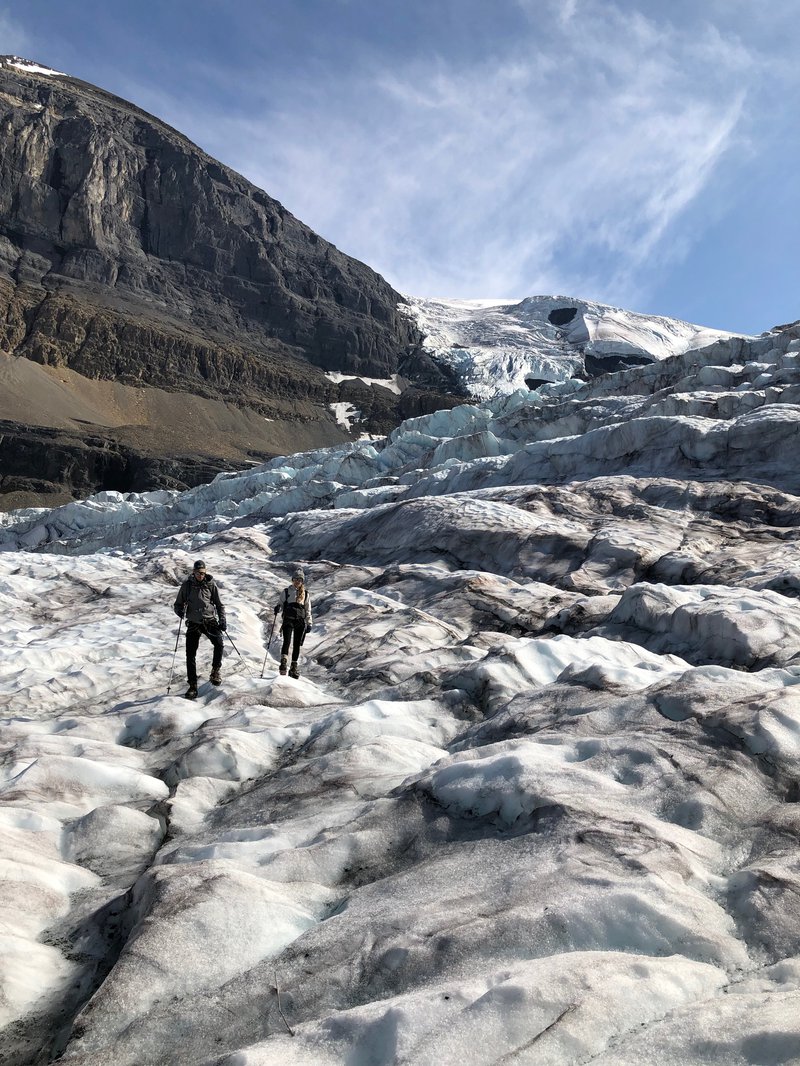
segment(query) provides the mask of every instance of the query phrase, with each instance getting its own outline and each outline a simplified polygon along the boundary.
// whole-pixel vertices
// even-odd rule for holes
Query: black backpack
[[[284,605],[282,614],[284,622],[289,622],[294,623],[305,619],[305,612],[303,604],[296,603],[289,603],[288,597],[289,587],[284,589]]]

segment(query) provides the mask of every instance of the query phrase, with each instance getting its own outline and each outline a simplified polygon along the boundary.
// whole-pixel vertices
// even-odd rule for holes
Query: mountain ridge
[[[266,193],[214,159],[173,128],[102,89],[25,61],[0,58],[0,343],[3,354],[139,387],[198,394],[259,410],[268,418],[305,423],[304,439],[322,446],[349,438],[329,407],[357,395],[367,431],[387,430],[408,415],[448,405],[451,380],[421,351],[416,326],[397,309],[401,297],[379,275],[317,235]],[[402,370],[410,388],[401,397],[325,379],[326,369],[386,378]],[[0,491],[69,492],[83,481],[41,484],[6,466]],[[210,462],[225,470],[212,439],[186,442],[185,466],[196,458],[204,477]],[[286,447],[266,431],[252,441],[253,458],[263,460]],[[155,461],[163,453],[156,426],[148,459]],[[72,437],[79,448],[85,430],[76,424]],[[0,417],[13,421],[13,412],[0,409]],[[116,446],[134,447],[117,434]],[[91,489],[120,487],[96,483]]]
[[[366,265],[344,255],[271,198],[164,121],[103,89],[19,57],[0,57],[0,380],[7,382],[27,373],[13,361],[22,358],[43,368],[37,381],[51,399],[53,380],[65,388],[61,408],[26,404],[26,420],[12,394],[0,392],[0,419],[7,431],[0,476],[0,508],[60,503],[96,492],[187,488],[214,475],[295,451],[337,444],[362,432],[385,434],[406,418],[523,387],[601,374],[701,346],[728,333],[570,297],[529,296],[519,302],[431,300],[399,294]],[[123,420],[100,403],[92,419],[78,413],[97,380],[140,391],[124,409],[159,412],[159,418]],[[241,412],[238,425],[221,405]]]

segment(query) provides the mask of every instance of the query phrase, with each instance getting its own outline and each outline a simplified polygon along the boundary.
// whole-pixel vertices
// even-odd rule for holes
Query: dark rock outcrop
[[[220,471],[236,469],[233,464],[201,457],[147,456],[111,438],[89,435],[81,436],[43,427],[21,429],[18,425],[0,421],[0,492],[22,500],[30,494],[47,495],[57,485],[70,486],[81,495],[88,495],[101,483],[104,489],[125,492],[147,491],[155,487],[182,490],[211,479]]]
[[[405,399],[402,406],[429,410],[456,402],[442,394],[448,389],[419,352],[420,336],[412,321],[397,310],[401,297],[376,273],[316,235],[268,195],[210,157],[175,130],[131,104],[86,83],[7,57],[0,59],[0,350],[53,367],[66,367],[86,377],[109,379],[131,385],[188,391],[271,410],[276,404],[311,403],[316,409],[300,417],[336,426],[327,404],[341,398],[324,370],[386,378],[400,370],[413,383],[417,366],[424,391]],[[391,427],[401,418],[396,397],[388,391],[373,398],[373,423]]]

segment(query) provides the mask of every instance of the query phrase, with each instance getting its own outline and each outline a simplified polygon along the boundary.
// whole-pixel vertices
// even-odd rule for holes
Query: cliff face
[[[5,61],[0,61],[0,267],[18,283],[54,286],[78,282],[99,300],[120,307],[128,306],[191,325],[204,334],[234,337],[258,349],[275,350],[286,344],[320,367],[384,376],[396,372],[398,360],[417,339],[412,323],[397,313],[398,294],[378,275],[317,236],[269,196],[206,155],[180,134],[140,110],[94,87],[72,79],[28,71]]]
[[[90,85],[6,56],[0,60],[0,351],[53,367],[66,367],[85,376],[247,402],[269,415],[303,400],[319,405],[309,420],[319,422],[319,444],[344,438],[326,405],[342,398],[342,389],[328,382],[321,371],[332,370],[384,378],[404,369],[412,378],[421,370],[417,328],[396,310],[400,297],[379,275],[320,238],[268,195],[210,157],[177,132],[134,106]],[[435,390],[447,385],[427,375],[427,390],[404,400],[405,408],[424,409],[448,404]],[[391,392],[374,400],[372,429],[390,427],[399,417]]]

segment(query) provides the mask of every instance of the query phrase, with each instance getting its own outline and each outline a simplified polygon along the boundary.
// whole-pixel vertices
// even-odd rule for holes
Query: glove
[[[174,611],[177,617],[181,618],[182,619],[184,615],[183,609],[177,608],[179,607],[174,607]]]
[[[312,626],[310,625],[309,624],[306,628],[305,632],[308,633],[310,633],[312,629]]]
[[[218,626],[220,631],[225,632],[227,629],[227,623],[225,618],[219,619]]]
[[[276,616],[279,614],[280,610],[280,606],[276,606],[274,609],[274,615]]]

